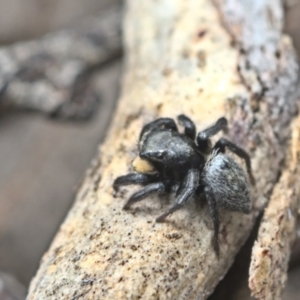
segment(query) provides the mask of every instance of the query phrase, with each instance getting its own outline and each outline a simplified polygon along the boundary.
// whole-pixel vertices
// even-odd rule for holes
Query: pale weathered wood
[[[228,270],[241,246],[246,240],[255,220],[269,196],[278,177],[290,128],[290,121],[296,110],[294,91],[297,81],[298,67],[290,40],[281,34],[282,20],[282,7],[279,1],[252,1],[254,9],[246,5],[250,1],[217,1],[214,6],[210,0],[167,0],[151,1],[127,0],[125,27],[126,64],[122,95],[109,133],[85,179],[78,193],[76,202],[43,259],[39,270],[30,287],[28,299],[155,299],[205,299]],[[136,141],[141,127],[146,123],[160,116],[176,117],[180,112],[189,115],[196,123],[199,130],[224,115],[229,119],[228,137],[251,153],[257,183],[253,191],[253,209],[250,216],[221,210],[220,257],[216,257],[211,245],[212,227],[207,207],[197,208],[191,203],[161,224],[155,224],[154,219],[171,204],[167,201],[155,196],[138,204],[130,212],[122,210],[123,204],[135,188],[126,186],[117,194],[113,193],[112,185],[113,179],[131,169],[131,162],[137,156]]]
[[[292,138],[290,145],[290,150],[287,154],[287,163],[279,181],[275,186],[269,203],[261,223],[257,240],[253,248],[249,282],[252,293],[257,299],[269,300],[280,299],[287,279],[287,270],[292,246],[296,238],[297,222],[299,205],[300,189],[300,166],[299,162],[300,154],[300,117],[293,123]]]

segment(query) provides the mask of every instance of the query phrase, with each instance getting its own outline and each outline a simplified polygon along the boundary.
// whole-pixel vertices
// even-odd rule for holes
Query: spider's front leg
[[[174,205],[170,207],[170,209],[165,213],[156,219],[156,222],[163,222],[166,217],[183,207],[187,202],[195,193],[197,189],[199,182],[199,171],[196,169],[191,169],[190,171],[189,169],[187,176],[186,176],[183,184],[179,192]]]
[[[135,173],[129,173],[129,174],[117,177],[114,182],[113,184],[113,188],[116,190],[117,190],[119,186],[124,186],[134,184],[145,185],[156,182],[159,180],[159,175],[157,174],[136,173]]]
[[[186,135],[194,141],[194,140],[196,136],[196,127],[194,123],[191,119],[186,116],[182,114],[177,117],[179,124],[183,126],[185,131],[185,135]]]
[[[147,186],[145,188],[137,192],[132,195],[122,209],[127,209],[134,203],[140,201],[153,194],[160,194],[164,192],[166,187],[160,182],[159,183],[160,177],[158,173],[154,174],[138,173],[129,173],[129,174],[116,178],[113,185],[113,189],[117,190],[119,186],[131,185],[132,184],[137,184]]]
[[[173,131],[178,131],[177,127],[173,119],[171,118],[160,118],[156,120],[149,123],[144,126],[140,134],[139,140],[141,140],[144,135],[145,134],[150,132],[154,130],[163,128],[172,130]]]
[[[138,191],[132,195],[124,206],[123,209],[127,210],[128,209],[129,209],[132,204],[140,201],[146,198],[151,195],[157,194],[161,194],[165,191],[165,187],[162,182],[156,182],[158,183],[153,183],[148,185],[143,189]]]

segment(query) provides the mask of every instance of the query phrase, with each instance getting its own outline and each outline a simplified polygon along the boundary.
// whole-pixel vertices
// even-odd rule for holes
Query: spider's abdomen
[[[234,211],[241,211],[245,213],[249,213],[252,206],[250,188],[249,180],[247,175],[241,166],[232,158],[224,154],[213,152],[206,162],[203,175],[203,181],[211,190],[219,206]]]

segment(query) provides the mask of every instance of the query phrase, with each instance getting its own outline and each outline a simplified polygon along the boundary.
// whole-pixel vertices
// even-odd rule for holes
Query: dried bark
[[[296,232],[297,201],[299,194],[297,174],[297,161],[294,153],[292,161],[282,173],[279,183],[275,185],[270,204],[265,213],[260,229],[258,239],[253,250],[249,282],[253,295],[259,299],[280,299],[287,275],[287,270],[292,242],[295,240]],[[281,83],[275,73],[279,70],[275,68],[266,72],[266,64],[271,63],[272,55],[281,59],[283,51],[278,48],[279,39],[278,30],[283,27],[282,12],[276,8],[274,2],[264,1],[257,3],[248,3],[249,7],[242,11],[231,6],[234,1],[228,1],[222,4],[225,15],[225,24],[242,50],[239,70],[244,81],[256,97],[252,100],[252,107],[255,111],[262,95],[268,102],[268,97],[277,97],[283,106],[288,99],[282,92],[282,86],[288,84],[282,80]],[[280,139],[285,145],[288,132],[282,132],[281,124],[290,122],[290,108],[295,109],[291,105],[285,112],[275,107],[269,107],[268,116],[272,124],[280,126],[273,130],[280,143]],[[253,15],[266,15],[264,22],[253,22]],[[287,152],[283,150],[279,157],[277,169]],[[246,26],[244,31],[240,29],[238,22],[242,21]],[[297,144],[293,140],[293,151],[297,151]],[[274,41],[264,45],[264,40]],[[298,128],[294,128],[294,137],[297,133]],[[290,72],[283,68],[282,72]],[[248,5],[245,1],[244,8]]]
[[[300,151],[300,117],[294,122],[290,150],[287,157],[287,165],[283,172],[279,181],[275,186],[269,203],[261,223],[257,240],[253,248],[249,282],[252,293],[257,299],[280,299],[287,279],[287,270],[292,246],[296,238],[296,228],[299,205],[300,187],[300,167],[299,163]]]
[[[78,27],[49,34],[42,38],[27,42],[21,42],[14,45],[0,48],[0,101],[2,105],[41,111],[52,116],[70,119],[85,119],[90,117],[94,112],[100,97],[90,85],[90,79],[94,70],[104,64],[120,56],[121,52],[121,32],[120,28],[121,14],[121,6],[114,6],[95,17],[91,18]]]
[[[125,45],[127,52],[122,95],[106,141],[102,146],[79,191],[74,205],[48,251],[43,258],[40,268],[30,287],[28,299],[59,299],[63,298],[106,299],[206,299],[231,265],[236,254],[247,238],[258,215],[267,201],[279,176],[289,135],[292,116],[296,113],[296,99],[295,92],[298,76],[298,67],[290,39],[282,34],[282,7],[279,1],[252,1],[253,6],[247,7],[248,1],[216,1],[215,6],[208,0],[177,1],[173,0],[147,1],[128,0],[125,21]],[[123,188],[121,193],[115,194],[112,188],[114,178],[129,171],[131,162],[137,156],[136,141],[141,127],[146,123],[160,116],[176,117],[180,113],[185,113],[195,121],[199,129],[210,124],[224,114],[229,120],[228,138],[250,152],[257,183],[253,191],[253,211],[248,215],[221,210],[220,257],[217,257],[211,246],[212,229],[207,207],[197,208],[193,202],[171,217],[166,223],[156,224],[153,220],[171,204],[156,196],[137,205],[129,212],[122,211],[122,206],[134,188],[130,187]]]

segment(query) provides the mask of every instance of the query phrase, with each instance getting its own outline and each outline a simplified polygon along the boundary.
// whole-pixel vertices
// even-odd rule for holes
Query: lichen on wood
[[[265,13],[259,14],[244,5],[250,1],[217,1],[214,6],[210,0],[194,0],[186,1],[172,0],[146,1],[128,0],[124,25],[126,57],[122,94],[106,140],[102,146],[77,195],[76,201],[48,251],[43,258],[40,268],[30,287],[28,299],[60,299],[64,298],[103,299],[206,299],[231,265],[236,254],[247,238],[259,213],[271,193],[278,176],[290,130],[290,120],[294,114],[296,99],[293,92],[297,81],[297,64],[290,40],[281,34],[282,8],[279,0],[268,4],[265,0],[260,8]],[[126,187],[116,194],[112,187],[113,179],[132,170],[131,163],[137,155],[136,140],[143,125],[160,116],[175,117],[183,112],[195,121],[199,130],[213,123],[218,117],[226,116],[229,121],[228,138],[251,153],[257,183],[253,190],[253,210],[249,215],[221,210],[220,247],[220,257],[216,256],[211,245],[213,230],[207,207],[198,208],[193,201],[162,224],[154,223],[155,218],[170,205],[171,198],[152,197],[136,205],[129,211],[122,211],[123,204],[135,187]],[[257,23],[266,24],[269,10],[279,13],[268,28],[251,27],[249,41],[244,35],[250,24],[244,20],[245,15]],[[256,37],[263,33],[265,50],[258,46]],[[263,32],[269,29],[276,34],[270,37]],[[234,12],[243,16],[236,19]],[[262,2],[258,0],[252,3],[258,5]],[[230,3],[241,4],[235,8]],[[256,66],[256,56],[261,64]],[[247,48],[242,46],[247,40]],[[269,63],[261,63],[267,58]]]

